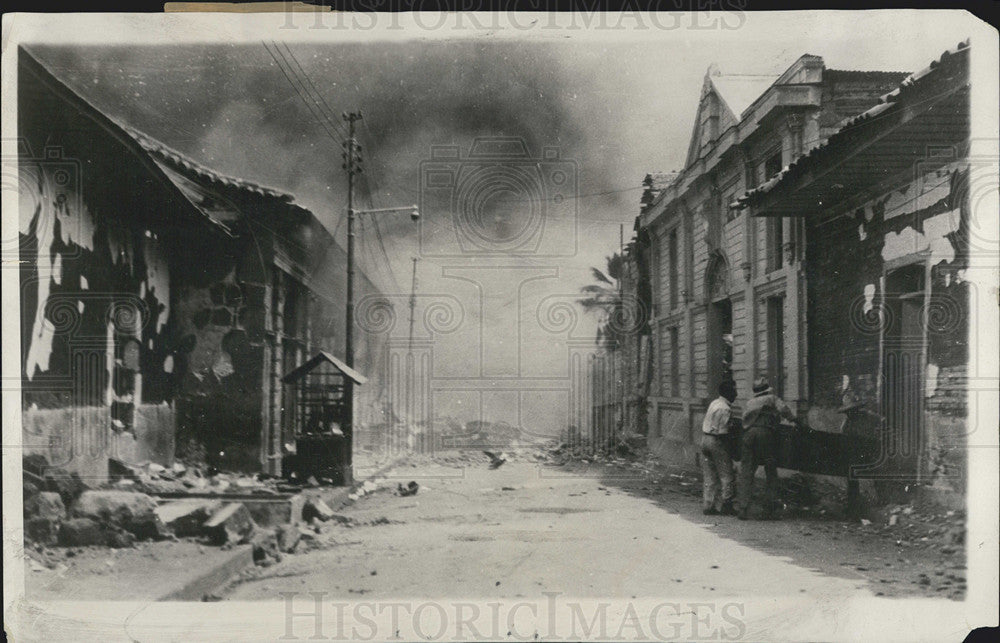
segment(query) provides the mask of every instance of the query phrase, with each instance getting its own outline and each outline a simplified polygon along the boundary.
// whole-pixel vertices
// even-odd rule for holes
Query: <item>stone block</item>
[[[28,541],[47,545],[51,545],[56,543],[58,539],[60,528],[60,522],[45,518],[34,516],[25,519],[24,523],[25,539]]]
[[[267,566],[275,562],[280,562],[282,558],[275,532],[268,530],[258,530],[251,536],[251,542],[253,549],[253,559],[256,565]]]
[[[241,503],[229,503],[213,514],[211,518],[204,523],[202,531],[214,544],[220,545],[229,543],[236,544],[246,541],[255,529],[256,525],[245,505]]]
[[[322,521],[326,521],[330,519],[334,516],[334,511],[321,499],[315,498],[306,501],[303,507],[302,517],[304,521],[309,522],[315,517]]]
[[[82,481],[80,477],[77,473],[68,471],[60,468],[46,470],[44,477],[45,485],[45,490],[58,493],[60,495],[65,506],[70,507],[88,488]]]
[[[222,506],[222,502],[217,500],[203,499],[185,499],[166,503],[157,507],[154,511],[160,521],[170,532],[179,537],[196,536],[202,533],[202,527]]]
[[[98,545],[103,546],[108,543],[108,535],[103,526],[97,521],[90,518],[72,518],[61,524],[58,536],[59,544],[66,546],[89,546]]]
[[[71,509],[74,516],[94,519],[109,525],[122,528],[139,538],[160,538],[166,534],[166,530],[155,513],[156,503],[154,499],[143,493],[113,490],[92,490],[83,492]]]
[[[56,522],[62,521],[66,516],[66,509],[61,497],[58,493],[52,492],[42,492],[38,494],[35,513],[36,516]]]
[[[277,542],[278,549],[282,552],[288,553],[294,551],[302,537],[301,533],[298,527],[290,524],[286,524],[278,527],[275,533]]]

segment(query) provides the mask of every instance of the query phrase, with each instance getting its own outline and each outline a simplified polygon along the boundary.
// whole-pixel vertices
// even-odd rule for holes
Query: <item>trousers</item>
[[[703,432],[701,446],[701,464],[703,476],[703,509],[720,508],[716,506],[717,500],[723,504],[733,501],[735,480],[733,462],[725,445],[723,437],[709,434]]]
[[[759,466],[763,465],[765,469],[766,480],[765,489],[765,513],[772,512],[777,496],[778,479],[777,470],[777,445],[776,436],[773,430],[767,427],[759,426],[752,426],[745,431],[741,446],[741,459],[738,492],[738,504],[741,510],[748,510],[751,501],[754,477]]]

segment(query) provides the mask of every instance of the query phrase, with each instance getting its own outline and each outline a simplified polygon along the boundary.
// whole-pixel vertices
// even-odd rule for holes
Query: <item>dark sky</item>
[[[808,19],[764,21],[752,15],[740,31],[686,32],[656,38],[591,40],[561,37],[521,39],[424,39],[360,43],[306,42],[278,43],[249,38],[242,44],[80,45],[26,45],[56,74],[107,113],[219,171],[287,191],[325,223],[343,245],[346,181],[341,165],[342,111],[363,111],[359,132],[367,178],[360,184],[358,208],[399,206],[419,202],[421,169],[433,146],[453,144],[466,151],[477,136],[518,136],[536,158],[545,147],[557,148],[560,160],[573,160],[580,181],[561,207],[577,219],[575,250],[559,258],[505,257],[442,259],[427,254],[454,244],[456,226],[450,212],[425,206],[419,226],[405,214],[379,216],[377,231],[370,217],[363,217],[359,255],[363,270],[388,293],[409,295],[411,257],[424,254],[419,267],[419,291],[452,295],[461,302],[468,327],[442,339],[435,365],[442,374],[462,377],[465,364],[478,361],[482,378],[557,372],[564,366],[565,339],[537,330],[539,318],[530,307],[547,297],[571,302],[590,278],[589,269],[618,248],[620,222],[628,242],[645,172],[674,169],[682,164],[705,71],[714,61],[724,73],[778,74],[804,53],[823,56],[829,68],[913,71],[925,65],[968,34],[961,27],[915,18],[906,24],[876,16],[866,21],[836,17],[809,14]],[[488,214],[497,221],[517,223],[517,199]],[[471,286],[468,268],[502,268]],[[592,336],[595,321],[581,316],[576,336]],[[72,32],[52,30],[59,42],[75,39]],[[455,402],[445,414],[462,415]]]

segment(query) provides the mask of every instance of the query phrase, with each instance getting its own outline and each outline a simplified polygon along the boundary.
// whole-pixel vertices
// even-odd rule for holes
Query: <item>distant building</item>
[[[968,330],[971,298],[989,296],[972,288],[966,278],[970,251],[976,250],[969,198],[979,169],[969,155],[969,46],[963,43],[908,79],[867,110],[848,120],[820,146],[806,153],[772,179],[738,199],[739,206],[763,226],[786,220],[805,233],[804,282],[808,379],[803,391],[809,402],[809,424],[822,430],[838,430],[846,411],[852,413],[858,438],[875,444],[854,476],[875,480],[886,494],[917,481],[944,490],[964,492],[968,401]]]
[[[205,456],[220,467],[280,473],[282,446],[293,430],[281,377],[321,349],[343,354],[345,257],[329,233],[311,212],[295,204],[290,195],[214,172],[149,137],[112,120],[55,77],[24,49],[19,51],[18,166],[20,212],[22,417],[25,451],[44,454],[51,463],[95,478],[107,475],[108,460],[172,462],[176,452]],[[385,352],[382,338],[358,332],[355,366],[371,379],[356,401],[357,430],[381,420]],[[358,296],[377,294],[377,289],[359,273]]]
[[[810,287],[804,263],[808,242],[801,217],[758,218],[729,207],[741,194],[778,176],[786,166],[823,144],[844,120],[869,108],[907,76],[901,72],[862,72],[827,69],[819,56],[803,55],[780,76],[724,75],[712,65],[705,76],[684,168],[673,174],[648,175],[637,230],[636,256],[647,263],[651,294],[650,329],[654,357],[644,377],[648,378],[648,445],[662,457],[688,463],[696,462],[701,419],[721,380],[734,378],[739,392],[738,404],[751,396],[751,383],[757,375],[768,375],[774,389],[802,414],[809,412],[809,324],[806,297]]]

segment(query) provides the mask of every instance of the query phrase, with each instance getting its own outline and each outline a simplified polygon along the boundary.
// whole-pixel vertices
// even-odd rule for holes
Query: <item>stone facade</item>
[[[801,220],[792,218],[758,219],[731,206],[741,194],[776,177],[788,164],[822,143],[842,120],[872,105],[906,76],[900,72],[848,72],[826,69],[821,58],[805,54],[779,77],[725,76],[713,67],[706,74],[684,169],[674,175],[668,186],[648,191],[638,221],[640,243],[649,254],[652,309],[651,333],[655,355],[647,410],[649,446],[663,457],[691,464],[697,460],[698,431],[707,405],[715,396],[718,383],[730,377],[736,381],[739,394],[736,405],[750,397],[753,378],[766,374],[774,387],[802,416],[809,411],[809,392],[806,251],[806,232]]]

